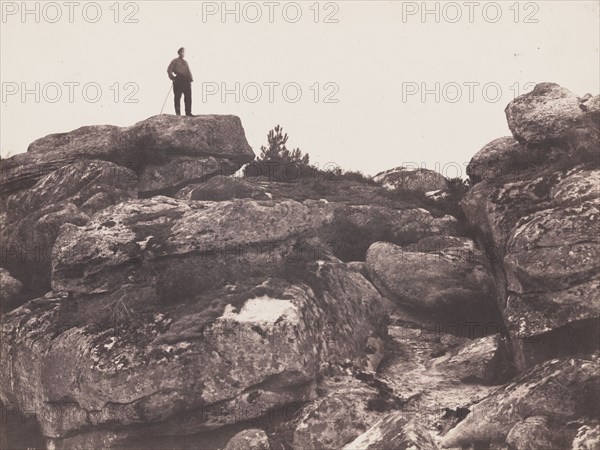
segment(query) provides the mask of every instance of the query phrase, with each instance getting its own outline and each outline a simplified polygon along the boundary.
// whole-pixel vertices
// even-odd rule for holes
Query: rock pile
[[[0,371],[0,393],[4,408],[32,417],[40,437],[22,445],[35,447],[42,438],[50,448],[192,448],[237,449],[506,448],[591,449],[598,434],[598,319],[600,306],[599,97],[577,97],[558,85],[545,83],[507,105],[506,113],[513,136],[494,140],[473,157],[468,169],[471,187],[461,202],[465,215],[458,214],[455,193],[432,200],[426,193],[449,190],[452,183],[436,172],[393,169],[368,180],[321,178],[290,183],[227,176],[254,157],[238,118],[231,116],[153,117],[130,127],[93,126],[37,140],[24,153],[2,161],[0,299],[3,308]]]

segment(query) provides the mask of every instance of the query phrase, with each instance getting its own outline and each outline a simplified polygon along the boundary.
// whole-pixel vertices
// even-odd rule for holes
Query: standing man
[[[175,113],[180,116],[180,104],[182,93],[184,97],[185,112],[186,116],[194,116],[191,112],[192,99],[191,98],[191,82],[193,82],[193,78],[188,63],[184,58],[185,54],[185,50],[183,47],[178,50],[178,57],[172,60],[167,69],[168,76],[173,82]]]

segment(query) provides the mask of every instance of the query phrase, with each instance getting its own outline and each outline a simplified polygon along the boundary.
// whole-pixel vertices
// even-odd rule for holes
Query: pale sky
[[[371,174],[403,164],[417,165],[442,171],[447,176],[464,175],[464,164],[488,141],[509,134],[504,114],[505,105],[516,95],[526,92],[537,82],[554,81],[581,95],[599,93],[599,1],[401,2],[372,1],[304,2],[229,2],[224,6],[232,12],[222,18],[223,2],[168,1],[128,2],[75,2],[71,8],[64,2],[27,2],[30,12],[23,17],[22,2],[2,2],[1,34],[1,155],[25,152],[28,144],[39,137],[92,124],[129,125],[159,113],[171,84],[165,69],[182,45],[196,81],[192,84],[194,114],[234,114],[241,118],[249,143],[257,155],[269,129],[280,123],[290,135],[288,146],[311,154],[311,161],[323,165],[330,163]],[[232,92],[223,99],[211,91],[224,87]],[[164,111],[173,114],[171,94]],[[127,95],[138,103],[123,101]],[[463,170],[455,174],[453,163]],[[327,96],[338,103],[324,102]],[[33,93],[22,96],[23,88]],[[74,99],[69,100],[69,85]]]

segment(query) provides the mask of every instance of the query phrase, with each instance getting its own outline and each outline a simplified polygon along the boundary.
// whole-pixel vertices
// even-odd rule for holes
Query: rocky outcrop
[[[107,161],[90,160],[68,164],[40,179],[34,186],[9,196],[6,202],[6,208],[0,233],[0,242],[2,249],[2,264],[26,285],[25,299],[41,295],[50,290],[50,274],[52,249],[61,226],[65,224],[84,225],[95,212],[114,204],[137,197],[137,176],[130,170]]]
[[[28,153],[4,161],[8,176],[2,180],[12,193],[2,199],[3,242],[37,242],[48,251],[35,268],[31,261],[9,262],[26,286],[35,286],[36,298],[3,316],[1,398],[25,411],[33,411],[49,446],[69,448],[188,445],[201,441],[220,448],[249,421],[270,416],[271,412],[297,405],[299,415],[285,421],[289,440],[297,448],[330,446],[338,449],[363,433],[386,413],[386,408],[401,404],[400,394],[374,376],[385,352],[387,301],[365,277],[365,252],[373,242],[384,239],[404,246],[435,236],[461,247],[458,219],[426,205],[421,196],[382,194],[384,190],[372,182],[339,179],[280,183],[212,175],[221,162],[241,163],[249,157],[241,128],[234,118],[211,116],[200,118],[153,118],[129,128],[87,127],[65,135],[53,135],[33,143]],[[249,445],[247,439],[264,438],[249,430],[233,439],[230,445]],[[339,404],[357,411],[357,415],[341,417]],[[29,164],[40,164],[42,175],[28,173]],[[220,439],[211,441],[210,432],[224,430]],[[319,415],[332,423],[323,429]],[[349,267],[336,257],[356,262]]]
[[[254,155],[247,142],[239,118],[232,116],[202,116],[187,118],[165,115],[152,117],[130,127],[96,126],[83,127],[68,133],[49,135],[32,143],[27,152],[1,161],[0,191],[2,196],[1,232],[2,265],[26,286],[23,299],[30,299],[43,294],[50,289],[50,264],[52,250],[61,225],[68,223],[81,226],[88,222],[95,212],[126,200],[158,193],[173,193],[187,184],[208,179],[213,175],[233,173],[230,166],[237,166],[253,159]]]
[[[598,229],[600,169],[591,145],[599,130],[598,97],[578,98],[556,85],[545,84],[510,104],[506,111],[513,137],[493,141],[475,156],[469,167],[472,186],[462,203],[469,225],[456,206],[467,185],[419,170],[394,169],[367,181],[360,175],[311,172],[315,179],[287,183],[225,176],[252,156],[238,119],[230,116],[154,117],[130,127],[89,127],[35,141],[27,153],[3,161],[2,246],[18,250],[1,262],[2,302],[16,306],[36,293],[36,298],[2,316],[0,391],[3,405],[34,415],[49,448],[262,448],[323,449],[460,447],[589,449],[598,433],[597,345],[600,280]],[[18,259],[30,245],[45,247],[45,256],[35,261]]]
[[[374,176],[373,180],[389,190],[397,189],[401,190],[416,191],[424,193],[432,191],[446,190],[449,187],[447,179],[442,175],[432,170],[421,168],[416,169],[412,168],[398,167],[380,173]]]
[[[506,113],[514,138],[505,138],[492,142],[474,157],[469,166],[469,173],[474,186],[461,202],[467,218],[476,229],[480,246],[485,251],[496,282],[499,306],[510,334],[517,365],[522,370],[547,359],[589,352],[594,349],[598,334],[597,320],[600,315],[599,279],[600,273],[600,244],[598,180],[600,176],[598,165],[600,125],[596,99],[589,96],[579,98],[558,85],[545,83],[538,86],[530,93],[516,99],[507,106]]]
[[[473,407],[467,417],[448,433],[442,444],[450,448],[488,443],[492,446],[524,449],[545,448],[576,448],[598,421],[597,405],[599,400],[597,343],[599,337],[600,293],[600,230],[597,219],[600,214],[598,183],[600,176],[598,165],[600,124],[597,98],[589,96],[580,98],[558,85],[543,82],[530,93],[513,100],[505,110],[513,138],[503,138],[486,145],[471,161],[468,172],[474,185],[461,202],[467,218],[476,230],[480,247],[484,250],[488,266],[494,275],[498,304],[507,329],[516,370],[522,373],[518,378]]]
[[[0,188],[4,196],[32,186],[43,176],[68,164],[84,160],[100,160],[112,162],[130,169],[139,176],[139,193],[173,192],[194,180],[206,179],[215,174],[230,174],[241,165],[254,159],[254,155],[246,140],[240,120],[234,116],[220,116],[214,115],[187,117],[162,115],[152,117],[129,127],[103,126],[87,126],[67,133],[53,134],[37,140],[30,145],[26,153],[16,155],[2,161],[2,176]]]
[[[595,125],[600,115],[600,110],[598,106],[598,95],[594,99],[590,96],[583,99],[576,96],[569,90],[554,83],[539,83],[532,92],[521,96],[509,103],[505,110],[509,127],[514,137],[519,141],[530,145],[572,140],[579,130]],[[593,146],[586,150],[595,150]]]
[[[2,244],[43,246],[43,258],[18,261],[19,251],[3,260],[34,293],[44,294],[3,316],[1,399],[33,414],[50,446],[70,448],[113,447],[160,438],[167,445],[208,431],[266,416],[270,411],[317,398],[315,384],[333,367],[374,370],[381,359],[387,330],[381,295],[362,275],[336,259],[322,235],[335,219],[336,211],[351,205],[315,200],[294,201],[285,196],[292,191],[280,185],[278,195],[252,195],[267,189],[221,176],[210,182],[203,172],[220,169],[221,160],[238,164],[253,158],[237,118],[210,116],[195,118],[156,117],[127,128],[85,127],[69,134],[49,136],[33,143],[27,153],[3,161],[4,183],[11,195],[2,199]],[[3,296],[16,297],[21,284],[2,269]],[[184,185],[194,186],[194,199],[180,200],[154,194],[175,192]],[[405,213],[387,213],[403,223],[416,214],[439,221],[410,203]],[[372,197],[378,188],[359,190]],[[340,187],[339,195],[352,195]],[[37,163],[39,172],[28,172]]]

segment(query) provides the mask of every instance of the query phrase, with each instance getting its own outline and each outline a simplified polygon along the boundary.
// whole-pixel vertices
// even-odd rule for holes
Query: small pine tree
[[[283,127],[277,125],[267,134],[268,146],[261,146],[261,154],[254,164],[246,168],[245,172],[245,176],[268,176],[275,181],[296,181],[307,176],[316,170],[309,165],[310,158],[308,154],[303,154],[299,148],[288,150],[286,146],[288,139],[288,134],[283,132]]]
[[[276,125],[274,129],[270,130],[267,136],[268,143],[268,147],[261,146],[261,154],[258,161],[279,162],[285,164],[293,163],[309,166],[309,155],[307,154],[303,155],[299,148],[289,151],[286,146],[288,139],[288,134],[283,132],[283,127]]]

